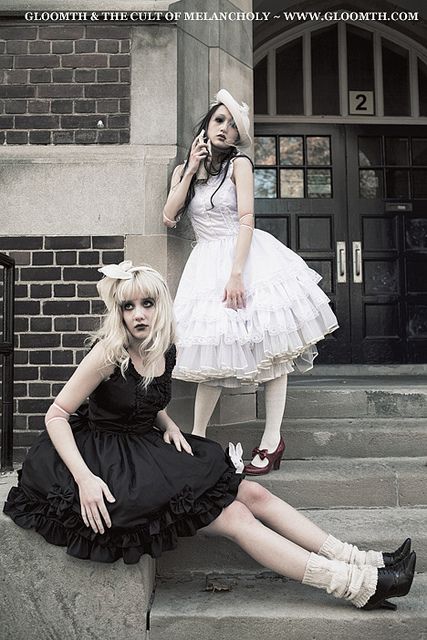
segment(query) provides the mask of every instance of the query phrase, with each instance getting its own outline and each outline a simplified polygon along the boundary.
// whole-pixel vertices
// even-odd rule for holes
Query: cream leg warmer
[[[354,564],[360,567],[367,565],[380,568],[385,566],[382,553],[373,550],[365,551],[359,550],[357,546],[347,543],[342,542],[330,534],[319,550],[319,554],[329,559],[341,560],[342,561],[350,564]]]
[[[361,567],[336,560],[330,560],[314,553],[310,553],[302,583],[319,588],[325,589],[328,593],[333,595],[338,598],[343,598],[352,602],[352,604],[359,608],[363,607],[375,592],[377,587],[378,575],[378,569],[368,565]]]
[[[200,383],[197,388],[194,410],[194,416],[193,435],[197,435],[203,437],[206,435],[206,429],[221,393],[222,387],[220,386],[211,386],[206,384]]]

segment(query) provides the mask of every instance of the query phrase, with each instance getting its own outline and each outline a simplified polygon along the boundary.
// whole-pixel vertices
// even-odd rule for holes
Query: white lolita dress
[[[231,273],[239,227],[236,188],[232,180],[233,162],[230,163],[225,180],[214,196],[212,209],[211,197],[219,186],[224,174],[210,177],[206,183],[196,185],[195,194],[187,210],[197,241],[183,271],[174,303],[174,310],[177,327],[177,362],[172,377],[183,380],[232,387],[245,383],[264,382],[294,370],[295,366],[302,372],[310,369],[317,354],[316,343],[338,328],[337,320],[329,305],[329,299],[317,284],[322,277],[307,266],[299,256],[268,233],[255,228],[243,275],[246,298],[246,308],[236,310],[227,308],[223,302],[224,288]]]

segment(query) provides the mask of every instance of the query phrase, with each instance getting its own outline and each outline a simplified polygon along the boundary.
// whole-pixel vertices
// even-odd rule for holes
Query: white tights
[[[266,420],[264,432],[259,447],[261,449],[266,449],[270,452],[274,451],[278,446],[280,439],[280,432],[281,424],[285,408],[287,388],[287,376],[286,374],[265,383],[265,396]],[[200,436],[205,437],[207,426],[220,396],[222,387],[199,383],[197,390],[194,411],[194,419],[193,434]],[[262,460],[256,455],[253,461],[255,465],[261,467],[269,463],[267,459]]]
[[[204,437],[206,436],[206,429],[221,393],[222,387],[218,386],[211,386],[207,384],[199,383],[197,389],[194,408],[194,421],[192,434]]]
[[[280,431],[286,403],[287,385],[287,374],[269,381],[265,383],[265,403],[266,419],[264,431],[259,447],[261,450],[266,449],[270,452],[275,451],[280,441]],[[267,458],[262,459],[256,454],[251,463],[258,467],[264,467],[269,463]]]

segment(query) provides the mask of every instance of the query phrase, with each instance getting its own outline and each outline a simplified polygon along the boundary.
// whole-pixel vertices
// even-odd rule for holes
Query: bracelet
[[[69,412],[68,412],[61,407],[61,406],[54,401],[52,404],[52,406],[56,407],[58,409],[68,416],[70,415]]]
[[[165,220],[173,224],[174,225],[173,228],[175,228],[180,220],[181,216],[179,216],[175,219],[172,219],[168,218],[163,212],[163,218],[164,222]]]
[[[239,217],[239,222],[240,226],[243,226],[251,229],[252,231],[254,226],[241,221],[245,218],[245,217],[250,216],[253,218],[254,214],[252,213],[246,213]]]
[[[50,423],[54,421],[64,421],[68,424],[69,424],[69,420],[64,417],[60,416],[56,416],[44,421],[46,426]]]

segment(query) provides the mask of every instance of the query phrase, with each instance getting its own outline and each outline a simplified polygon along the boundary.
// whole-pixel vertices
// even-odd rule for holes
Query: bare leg
[[[218,386],[212,386],[202,383],[200,383],[197,388],[194,410],[194,422],[192,434],[203,437],[206,437],[206,429],[210,418],[214,410],[221,393],[222,387]]]
[[[223,536],[236,543],[254,559],[262,565],[280,574],[312,586],[324,589],[337,597],[349,599],[356,607],[364,606],[377,589],[378,573],[377,567],[369,566],[360,567],[337,560],[331,560],[306,550],[267,527],[257,520],[247,506],[236,499],[232,504],[225,508],[213,522],[203,529],[209,534]],[[295,515],[291,511],[288,515]]]
[[[284,375],[265,383],[265,394],[266,420],[264,432],[259,447],[261,449],[267,449],[270,453],[276,450],[280,440],[280,432],[282,420],[285,408],[287,388],[287,374]],[[263,467],[267,465],[269,461],[265,458],[263,461],[257,454],[251,463],[258,467]]]
[[[329,535],[290,505],[274,495],[257,482],[243,480],[240,485],[236,499],[246,505],[253,515],[273,530],[305,549],[317,554]]]
[[[303,548],[331,559],[337,559],[350,564],[356,564],[360,566],[368,565],[376,567],[384,567],[383,553],[371,550],[367,551],[359,550],[357,546],[343,542],[326,533],[301,513],[257,483],[250,481],[243,481],[239,488],[237,499],[247,506],[253,514],[273,530],[291,540]]]
[[[310,556],[309,552],[276,533],[258,521],[243,503],[235,501],[228,507],[209,525],[202,530],[212,535],[221,535],[235,542],[254,559],[262,565],[280,574],[301,582],[304,576],[306,566]]]

